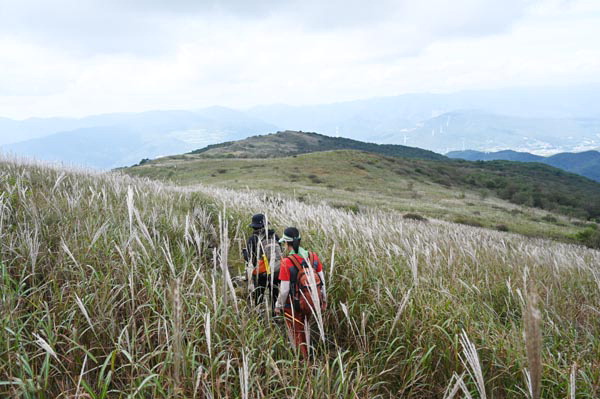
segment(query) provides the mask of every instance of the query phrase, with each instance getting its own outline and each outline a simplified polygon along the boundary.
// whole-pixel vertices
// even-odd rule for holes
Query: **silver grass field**
[[[582,247],[433,220],[426,223],[403,219],[401,214],[370,209],[359,214],[246,190],[235,191],[207,186],[177,187],[111,173],[101,173],[4,157],[0,159],[0,291],[1,297],[0,396],[30,398],[596,398],[600,396],[600,252]],[[244,265],[240,258],[251,214],[265,212],[271,226],[279,230],[292,225],[301,229],[304,245],[324,259],[329,305],[313,335],[314,361],[305,364],[288,344],[282,322],[271,318],[268,311],[252,307],[244,281]]]

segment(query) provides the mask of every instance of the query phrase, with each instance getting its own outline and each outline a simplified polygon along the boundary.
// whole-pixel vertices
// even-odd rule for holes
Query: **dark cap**
[[[265,218],[264,214],[255,214],[252,218],[252,222],[249,226],[253,228],[253,229],[257,229],[264,228],[264,222]]]
[[[284,234],[282,238],[279,241],[280,243],[285,242],[292,242],[296,239],[300,240],[300,234],[297,228],[293,227],[289,227],[284,230]]]

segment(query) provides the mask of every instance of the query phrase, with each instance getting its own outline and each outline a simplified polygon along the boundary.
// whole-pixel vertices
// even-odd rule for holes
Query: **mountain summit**
[[[336,150],[355,150],[375,153],[388,156],[436,160],[447,159],[444,156],[428,150],[400,145],[370,143],[339,137],[332,137],[319,134],[299,131],[282,131],[273,134],[254,136],[243,140],[227,142],[209,146],[190,152],[203,157],[226,158],[269,158],[296,155],[308,153]]]

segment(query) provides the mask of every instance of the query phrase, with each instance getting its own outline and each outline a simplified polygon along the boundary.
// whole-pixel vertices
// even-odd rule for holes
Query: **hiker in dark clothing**
[[[265,291],[268,287],[270,293],[271,308],[273,308],[279,293],[279,272],[281,256],[281,249],[278,236],[272,229],[266,230],[265,225],[265,216],[262,214],[257,214],[252,217],[252,222],[249,227],[253,228],[253,235],[248,239],[247,246],[244,252],[244,257],[248,263],[252,268],[252,278],[254,286],[253,296],[256,305],[262,304],[264,298]]]

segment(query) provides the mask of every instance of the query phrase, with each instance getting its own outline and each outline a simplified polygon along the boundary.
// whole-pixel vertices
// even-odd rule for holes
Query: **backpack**
[[[270,237],[265,236],[260,240],[258,241],[257,250],[258,261],[256,271],[258,274],[263,273],[267,273],[267,274],[279,272],[280,268],[281,254],[281,248],[274,236]]]
[[[323,283],[317,271],[318,262],[315,258],[314,253],[310,252],[309,255],[310,266],[303,258],[301,264],[294,255],[288,257],[292,263],[294,267],[290,269],[290,288],[291,300],[294,311],[306,315],[308,315],[315,311],[317,307],[311,291],[312,283],[312,275],[316,284],[316,294],[318,298],[319,304],[323,304],[323,298],[322,289]]]

